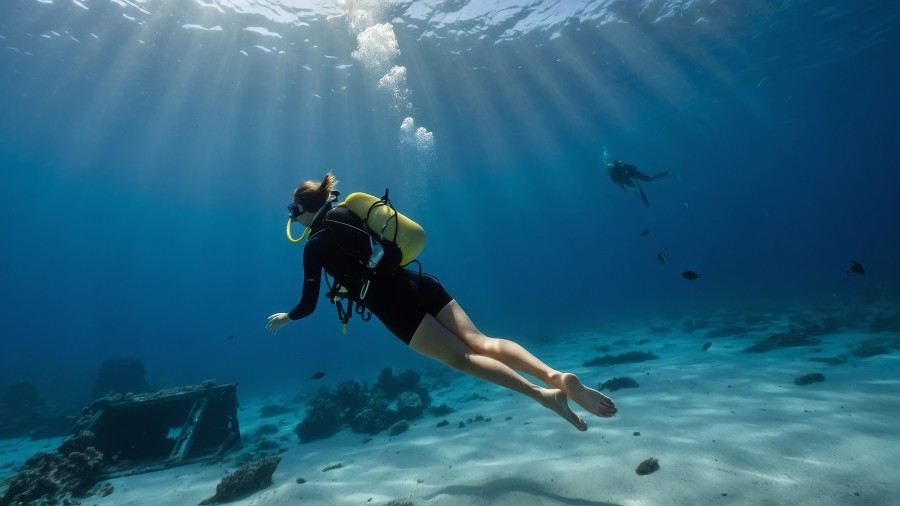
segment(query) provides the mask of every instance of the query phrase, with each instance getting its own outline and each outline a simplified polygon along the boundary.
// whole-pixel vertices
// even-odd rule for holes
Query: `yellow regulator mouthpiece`
[[[291,232],[291,226],[293,222],[293,219],[289,218],[286,227],[286,235],[289,241],[293,243],[299,243],[303,241],[309,234],[312,228],[307,227],[301,236],[297,239],[293,239]]]

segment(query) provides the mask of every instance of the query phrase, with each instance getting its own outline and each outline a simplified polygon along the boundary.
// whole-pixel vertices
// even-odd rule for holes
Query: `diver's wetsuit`
[[[430,275],[401,268],[395,275],[377,277],[371,281],[364,304],[390,331],[408,345],[425,314],[436,316],[447,304],[453,300],[437,279]],[[320,292],[321,274],[323,269],[346,289],[354,302],[359,303],[359,296],[362,286],[362,273],[367,268],[343,252],[325,227],[323,214],[313,225],[310,238],[305,246],[303,259],[304,279],[301,301],[289,314],[291,320],[303,319],[315,310]]]
[[[639,193],[644,204],[649,207],[649,201],[639,183],[635,180],[652,181],[668,174],[668,171],[657,174],[652,177],[639,171],[636,166],[618,160],[608,165],[608,173],[612,181],[620,186],[624,191],[628,191],[625,187],[637,188],[637,193]]]
[[[624,189],[626,186],[635,187],[635,183],[632,179],[637,179],[645,181],[652,181],[667,175],[668,171],[663,172],[652,176],[650,176],[638,170],[636,166],[619,161],[615,161],[609,168],[608,172],[612,181]]]

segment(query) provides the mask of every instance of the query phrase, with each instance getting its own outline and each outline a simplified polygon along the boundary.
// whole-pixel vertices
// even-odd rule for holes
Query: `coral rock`
[[[402,392],[397,399],[397,408],[398,416],[402,419],[414,419],[419,418],[423,415],[424,407],[421,398],[416,392]]]
[[[414,371],[407,371],[398,376],[394,376],[391,368],[384,368],[375,385],[370,387],[364,383],[348,381],[338,386],[336,392],[326,388],[321,389],[304,418],[295,430],[302,443],[331,436],[342,428],[348,425],[354,432],[374,435],[390,427],[400,419],[414,420],[422,417],[431,404],[430,395],[426,387],[420,383],[420,376]],[[396,409],[391,407],[396,400]]]
[[[636,473],[639,475],[647,475],[652,473],[660,469],[660,467],[657,458],[652,458],[647,459],[640,463],[636,469]]]
[[[72,496],[83,493],[89,484],[88,476],[98,469],[102,461],[102,456],[95,448],[88,448],[83,452],[72,452],[67,456],[57,452],[39,453],[29,458],[16,476],[11,479],[7,491],[0,499],[0,505],[25,504],[55,504],[59,502],[70,504]]]
[[[410,427],[408,423],[404,421],[400,421],[393,426],[389,433],[391,437],[396,436],[403,433],[407,431]]]
[[[272,481],[271,477],[281,460],[279,456],[270,456],[238,469],[234,472],[224,477],[217,486],[215,495],[199,503],[200,505],[217,504],[230,501],[249,494],[270,485]]]

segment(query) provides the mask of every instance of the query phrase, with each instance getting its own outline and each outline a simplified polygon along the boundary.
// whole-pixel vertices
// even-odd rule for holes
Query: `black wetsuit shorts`
[[[453,299],[437,279],[430,275],[402,268],[396,274],[373,278],[363,303],[388,329],[405,343],[409,344],[416,330],[426,315],[436,316]],[[289,314],[290,320],[298,320],[311,314],[317,306],[323,269],[333,276],[340,275],[346,280],[343,284],[357,302],[362,286],[362,278],[359,262],[347,256],[334,241],[328,230],[322,230],[321,217],[304,249],[304,280],[301,300]]]
[[[453,299],[437,279],[429,274],[403,269],[395,275],[385,278],[372,280],[364,304],[395,335],[408,345],[422,320],[427,315],[436,316]]]

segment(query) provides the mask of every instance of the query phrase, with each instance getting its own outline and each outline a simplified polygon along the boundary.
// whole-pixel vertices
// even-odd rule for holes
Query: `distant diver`
[[[620,186],[625,192],[629,191],[626,187],[634,188],[636,187],[645,205],[649,207],[649,202],[643,190],[637,180],[650,181],[666,176],[669,172],[667,171],[651,176],[640,172],[635,165],[627,164],[619,160],[617,160],[612,163],[607,165],[608,173],[612,181]]]

